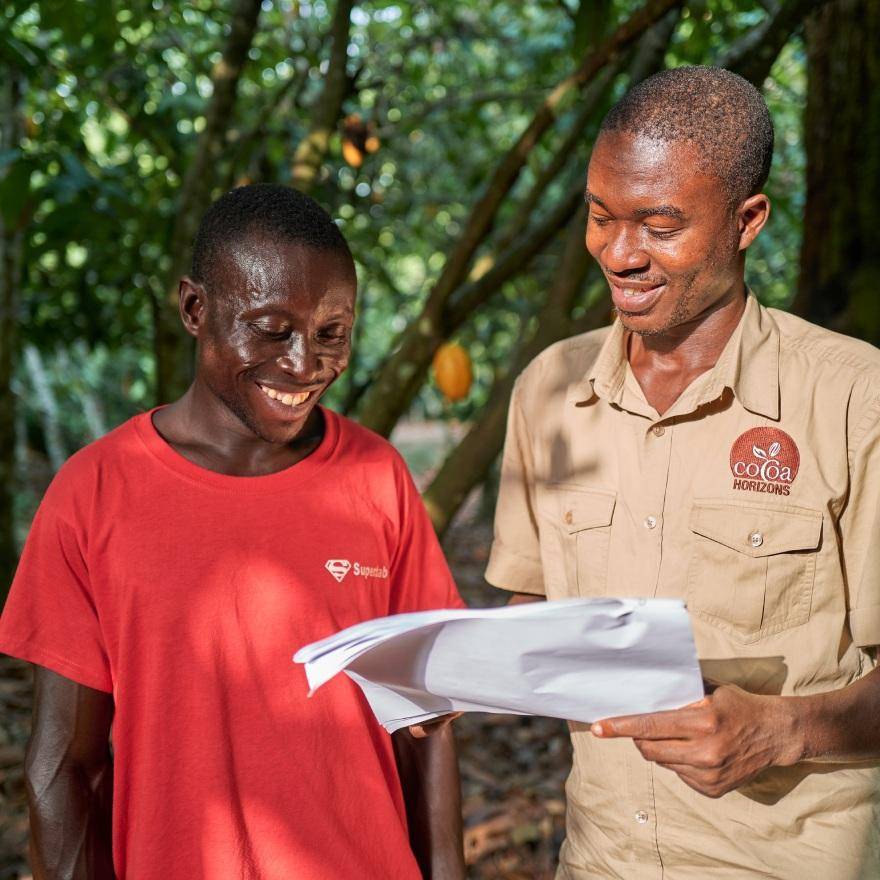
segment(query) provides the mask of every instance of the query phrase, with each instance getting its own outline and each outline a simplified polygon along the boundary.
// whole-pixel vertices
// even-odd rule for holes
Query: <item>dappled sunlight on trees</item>
[[[405,3],[305,0],[142,0],[107,3],[12,0],[0,15],[0,593],[7,586],[36,502],[62,459],[132,414],[177,396],[189,382],[192,348],[179,325],[175,298],[198,221],[212,199],[236,184],[268,180],[297,186],[317,198],[339,222],[359,265],[359,314],[352,367],[328,395],[328,404],[388,437],[404,419],[447,422],[447,441],[417,468],[435,528],[444,534],[476,487],[492,486],[513,380],[530,359],[554,341],[609,322],[605,284],[583,248],[583,187],[590,148],[603,115],[629,86],[667,65],[718,63],[762,87],[776,125],[776,154],[768,188],[774,216],[748,258],[747,280],[765,303],[799,311],[832,327],[880,341],[880,313],[872,286],[879,249],[868,206],[877,189],[878,6],[875,0],[537,0],[526,2]],[[452,341],[466,354],[472,380],[461,394],[443,393],[430,370],[439,348]]]

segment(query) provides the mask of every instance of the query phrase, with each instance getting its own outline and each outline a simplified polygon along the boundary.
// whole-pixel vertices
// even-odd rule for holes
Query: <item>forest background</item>
[[[423,487],[425,500],[467,597],[478,605],[496,601],[481,580],[509,392],[516,374],[537,352],[556,340],[609,322],[606,285],[583,248],[585,167],[602,114],[630,85],[662,67],[711,63],[734,69],[763,90],[776,125],[776,152],[768,190],[774,207],[771,222],[748,255],[747,279],[762,301],[874,343],[880,342],[880,222],[880,0],[567,0],[419,2],[266,0],[7,0],[0,8],[0,602],[36,505],[52,474],[70,453],[137,412],[172,398],[187,386],[193,352],[177,319],[176,295],[198,221],[213,198],[239,183],[268,180],[292,185],[312,194],[337,218],[358,262],[360,298],[353,365],[328,396],[330,405],[400,443]],[[568,761],[563,726],[544,719],[477,719],[461,724],[468,854],[473,877],[549,878],[561,831],[561,785]],[[29,676],[7,658],[0,673],[0,879],[22,875],[24,826],[21,750],[27,727]],[[431,359],[448,340],[458,342],[471,358],[474,381],[467,398],[450,403],[431,380]],[[482,486],[483,503],[461,506]]]

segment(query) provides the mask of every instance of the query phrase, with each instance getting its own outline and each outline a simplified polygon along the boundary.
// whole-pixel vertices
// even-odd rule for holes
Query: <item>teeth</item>
[[[288,406],[296,406],[306,401],[309,397],[311,392],[304,392],[295,394],[279,392],[274,389],[259,385],[260,389],[269,397],[278,401]]]

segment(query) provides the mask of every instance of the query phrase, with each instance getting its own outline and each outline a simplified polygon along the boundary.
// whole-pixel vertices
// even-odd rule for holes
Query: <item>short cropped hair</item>
[[[701,169],[719,177],[724,183],[731,199],[736,202],[761,191],[768,178],[773,153],[774,133],[772,121],[766,104],[758,89],[742,77],[725,69],[703,66],[687,66],[661,71],[636,85],[607,113],[599,132],[625,132],[667,142],[680,141],[692,143],[702,155]]]
[[[342,234],[327,212],[313,199],[294,189],[277,184],[259,183],[240,187],[229,191],[212,204],[201,221],[193,245],[191,276],[197,282],[208,283],[217,255],[230,246],[252,235],[260,235],[275,241],[299,244],[319,251],[336,252],[344,259],[352,261],[351,252]]]

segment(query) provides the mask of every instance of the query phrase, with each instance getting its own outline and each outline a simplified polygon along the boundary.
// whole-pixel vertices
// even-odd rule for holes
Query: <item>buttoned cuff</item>
[[[492,585],[505,590],[541,596],[545,595],[541,561],[518,555],[508,550],[496,540],[493,543],[487,568],[484,577]]]
[[[849,626],[854,643],[860,647],[867,647],[880,645],[880,603],[851,610],[848,615]]]

